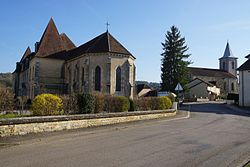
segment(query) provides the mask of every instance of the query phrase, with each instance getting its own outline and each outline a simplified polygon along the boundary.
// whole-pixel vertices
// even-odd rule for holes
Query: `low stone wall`
[[[0,120],[0,137],[15,135],[23,135],[31,133],[49,132],[56,131],[71,129],[75,129],[82,128],[97,126],[107,125],[121,123],[143,120],[153,119],[167,117],[176,115],[176,110],[167,110],[163,111],[147,111],[120,113],[116,113],[94,114],[82,115],[60,116],[41,117],[6,119]]]

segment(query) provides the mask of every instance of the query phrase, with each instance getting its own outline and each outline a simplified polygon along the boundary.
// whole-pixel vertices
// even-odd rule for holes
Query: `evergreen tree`
[[[191,62],[186,60],[190,55],[191,54],[186,54],[187,50],[189,49],[185,43],[185,38],[181,36],[180,32],[177,27],[173,26],[172,26],[170,30],[171,31],[167,31],[166,38],[164,43],[162,43],[163,49],[163,53],[161,54],[162,58],[161,71],[162,71],[161,76],[162,84],[161,82],[161,87],[163,91],[169,91],[174,92],[175,86],[176,88],[177,83],[179,83],[183,86],[188,83],[188,71],[187,66],[192,63]],[[184,89],[185,91],[185,86]]]

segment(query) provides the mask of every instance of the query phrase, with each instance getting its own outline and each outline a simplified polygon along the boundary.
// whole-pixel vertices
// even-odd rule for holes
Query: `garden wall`
[[[32,117],[22,118],[4,119],[0,120],[0,137],[10,136],[15,135],[23,135],[31,133],[49,132],[56,131],[72,129],[84,128],[89,127],[106,125],[136,121],[140,120],[144,120],[160,118],[172,116],[176,115],[176,111],[173,109],[169,109],[171,110],[145,111],[128,112],[116,113],[111,113],[89,114],[80,115],[58,116],[52,116]]]

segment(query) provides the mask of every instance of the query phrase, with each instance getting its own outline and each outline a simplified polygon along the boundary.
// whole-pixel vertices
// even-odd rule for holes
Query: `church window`
[[[95,69],[95,89],[96,91],[100,91],[101,89],[101,69],[98,65]]]
[[[222,67],[224,71],[225,69],[226,71],[226,65],[224,61],[222,66],[224,67]]]
[[[116,72],[116,91],[121,91],[121,68],[119,67],[117,67]]]
[[[85,81],[84,72],[84,68],[82,68],[82,84],[83,86]]]
[[[232,69],[235,69],[235,64],[236,63],[232,62]]]
[[[224,82],[224,90],[226,90],[226,82]]]
[[[234,91],[235,90],[234,85],[234,83],[231,83],[231,90]]]

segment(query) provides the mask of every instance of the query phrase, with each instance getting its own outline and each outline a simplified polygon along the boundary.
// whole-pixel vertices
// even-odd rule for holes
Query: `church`
[[[226,98],[229,94],[238,94],[239,92],[239,86],[237,76],[237,57],[234,57],[229,44],[228,41],[223,55],[219,60],[219,69],[205,68],[192,67],[188,67],[189,71],[189,84],[187,84],[187,88],[189,89],[189,93],[186,96],[186,98],[207,98],[211,100],[213,100],[217,98],[218,97]]]
[[[104,94],[113,95],[120,95],[132,98],[134,97],[136,68],[134,62],[136,58],[117,40],[107,31],[87,42],[77,47],[75,45],[65,33],[59,33],[53,19],[51,18],[39,42],[35,42],[35,49],[32,53],[30,47],[27,48],[20,61],[16,63],[16,68],[13,74],[14,78],[14,92],[16,97],[23,96],[32,99],[37,95],[43,93],[64,94],[100,92]]]

